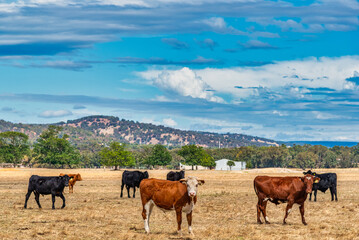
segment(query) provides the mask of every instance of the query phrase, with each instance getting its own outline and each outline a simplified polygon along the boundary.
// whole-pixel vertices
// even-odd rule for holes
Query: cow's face
[[[148,179],[149,177],[149,175],[147,171],[146,170],[143,174],[143,179]]]
[[[304,183],[304,184],[306,188],[306,193],[310,193],[312,192],[313,184],[314,183],[318,183],[320,179],[319,178],[314,176],[310,174],[306,174],[305,176],[301,178]]]
[[[205,183],[204,180],[199,180],[195,177],[189,177],[186,179],[182,179],[179,181],[187,186],[187,190],[189,197],[193,198],[194,197],[196,196],[197,192],[197,187]]]
[[[60,179],[64,182],[65,186],[69,186],[69,182],[70,178],[68,175],[63,175],[65,176],[60,176]]]
[[[180,177],[181,179],[185,177],[185,173],[182,169],[180,172]]]
[[[82,181],[82,179],[80,174],[76,174],[75,176],[75,180],[80,181]]]

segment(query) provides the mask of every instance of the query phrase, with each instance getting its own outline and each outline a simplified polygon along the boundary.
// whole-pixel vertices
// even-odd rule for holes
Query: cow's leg
[[[266,210],[267,204],[268,201],[263,201],[263,202],[261,206],[261,211],[265,220],[266,225],[267,224],[270,224],[269,220],[266,214]]]
[[[335,201],[338,201],[337,194],[337,189],[336,184],[333,188],[333,190],[335,197]]]
[[[309,201],[311,201],[312,196],[312,192],[310,192],[309,197]]]
[[[142,216],[144,220],[144,225],[146,233],[149,233],[150,231],[149,225],[149,221],[152,210],[154,206],[153,202],[151,201],[153,200],[150,200],[145,204],[143,206]]]
[[[126,185],[128,196],[129,199],[130,197],[130,193],[129,195],[130,189],[130,187]]]
[[[262,224],[262,222],[260,218],[261,210],[261,205],[262,201],[258,199],[257,208],[257,222],[258,224]]]
[[[39,200],[40,194],[38,192],[34,192],[36,202],[37,202],[39,208],[42,208]]]
[[[55,198],[56,194],[54,193],[50,194],[52,195],[52,209],[55,209]]]
[[[178,227],[178,234],[181,235],[182,235],[181,231],[182,215],[182,208],[178,208],[177,207],[176,212]]]
[[[304,201],[299,207],[299,209],[301,214],[302,222],[304,225],[308,225],[307,224],[305,220],[304,213]]]
[[[122,198],[123,197],[123,193],[124,183],[122,181],[121,189],[121,193],[120,197]]]
[[[28,191],[26,195],[25,200],[24,208],[26,209],[27,207],[27,203],[32,191]]]
[[[286,224],[286,219],[291,211],[292,207],[294,203],[293,201],[289,200],[287,205],[286,210],[285,216],[283,220],[283,224]]]
[[[65,198],[62,192],[61,191],[60,195],[59,195],[62,200],[63,200],[63,204],[61,208],[63,209],[66,205],[65,202]]]
[[[191,224],[192,226],[192,211],[186,215],[188,224],[188,229],[189,233],[193,235],[192,228]]]
[[[69,193],[73,193],[73,185],[71,184],[69,184]]]
[[[314,200],[316,203],[317,199],[317,190],[314,190]]]
[[[330,189],[331,197],[331,201],[334,201],[334,196],[333,187],[328,188]]]
[[[135,198],[136,187],[134,185],[134,187],[133,190],[134,188],[133,193],[133,198]]]

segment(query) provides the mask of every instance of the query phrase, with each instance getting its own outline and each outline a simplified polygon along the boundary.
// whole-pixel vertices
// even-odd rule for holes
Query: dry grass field
[[[308,226],[301,224],[299,209],[295,207],[287,219],[288,225],[281,225],[284,214],[285,204],[277,206],[268,202],[268,214],[271,225],[257,225],[256,220],[256,206],[257,198],[253,189],[253,178],[258,175],[285,176],[302,176],[301,171],[281,169],[268,169],[241,171],[187,171],[187,175],[196,176],[205,180],[205,184],[199,187],[198,200],[193,216],[193,224],[194,236],[187,234],[187,223],[184,215],[182,226],[184,231],[182,237],[178,236],[176,232],[175,212],[163,212],[155,207],[150,220],[151,234],[145,235],[141,213],[142,207],[138,190],[135,199],[120,198],[120,188],[122,171],[81,169],[75,170],[23,169],[0,169],[0,239],[163,239],[298,239],[359,239],[359,169],[343,169],[316,170],[320,172],[336,172],[338,176],[338,202],[331,202],[329,189],[326,194],[318,193],[318,202],[306,202],[305,213]],[[39,197],[43,210],[38,209],[33,195],[29,198],[28,209],[23,208],[29,177],[33,174],[52,176],[57,175],[61,172],[74,173],[81,173],[83,181],[75,183],[73,195],[68,193],[68,188],[65,188],[66,208],[60,209],[62,202],[60,198],[56,198],[56,210],[51,210],[51,196]],[[149,171],[150,177],[165,179],[167,171],[162,170]]]

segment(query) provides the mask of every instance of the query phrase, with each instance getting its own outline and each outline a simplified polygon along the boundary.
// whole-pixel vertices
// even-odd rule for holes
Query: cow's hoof
[[[284,222],[283,221],[283,225],[286,225],[288,223]]]
[[[264,224],[260,221],[257,221],[257,224]]]
[[[271,223],[267,221],[264,223],[269,224]]]
[[[61,209],[65,208],[65,206],[62,206]]]
[[[304,223],[302,224],[306,226],[308,224],[306,222],[302,222]]]

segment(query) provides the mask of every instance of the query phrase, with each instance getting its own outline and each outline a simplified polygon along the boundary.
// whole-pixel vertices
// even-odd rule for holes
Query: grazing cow
[[[153,178],[144,180],[141,182],[140,187],[141,198],[143,207],[142,216],[144,220],[144,224],[146,233],[150,233],[149,225],[149,221],[152,210],[154,205],[164,210],[175,210],[176,212],[178,227],[178,233],[181,234],[182,211],[186,213],[187,217],[188,226],[188,230],[192,235],[192,211],[197,200],[197,189],[198,185],[204,184],[204,180],[199,180],[195,177],[189,177],[186,179],[182,179],[179,181],[173,181],[154,179]]]
[[[68,175],[70,178],[69,183],[68,187],[69,185],[69,193],[73,193],[73,186],[75,185],[76,181],[82,181],[81,175],[79,173],[77,174],[66,174],[60,173],[60,176]]]
[[[59,196],[63,201],[63,204],[61,208],[65,208],[65,198],[63,194],[64,187],[68,185],[70,177],[67,175],[56,177],[45,177],[36,175],[32,175],[29,180],[28,191],[26,195],[26,198],[24,207],[26,210],[27,206],[27,202],[32,192],[34,192],[35,198],[36,201],[40,209],[41,207],[39,199],[40,194],[42,195],[46,195],[51,194],[52,196],[52,209],[55,209],[55,196]]]
[[[314,183],[312,191],[314,191],[314,201],[318,200],[317,199],[317,191],[319,190],[325,193],[328,188],[330,189],[331,197],[331,201],[334,201],[334,194],[335,196],[335,201],[338,201],[337,196],[337,177],[336,173],[330,173],[318,174],[310,170],[302,173],[306,174],[310,174],[319,178],[321,179],[318,183]],[[312,193],[311,191],[309,199],[311,202]]]
[[[307,194],[312,191],[313,182],[319,181],[320,179],[314,176],[308,174],[302,177],[280,177],[258,176],[254,179],[254,189],[258,197],[257,212],[257,223],[262,224],[260,217],[261,212],[265,220],[265,223],[270,224],[266,213],[267,200],[277,205],[281,203],[288,202],[286,209],[285,216],[283,220],[283,224],[286,224],[286,219],[292,208],[295,203],[301,205],[299,207],[303,224],[307,226],[304,216],[304,203],[307,197]]]
[[[167,180],[174,181],[179,181],[180,179],[184,179],[185,177],[185,172],[182,170],[178,172],[170,171],[167,175]]]
[[[123,196],[123,189],[126,184],[126,186],[128,194],[128,198],[130,198],[129,190],[132,186],[133,190],[133,198],[135,198],[135,195],[136,187],[139,188],[140,183],[143,179],[147,179],[149,176],[147,171],[143,172],[139,171],[129,171],[125,170],[122,175],[121,195],[120,197],[122,198]]]

